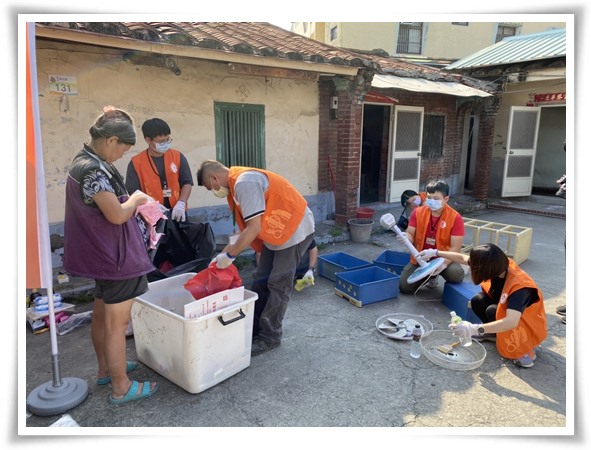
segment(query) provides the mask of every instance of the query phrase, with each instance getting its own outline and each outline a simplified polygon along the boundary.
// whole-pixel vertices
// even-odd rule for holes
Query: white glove
[[[172,211],[172,219],[178,222],[180,221],[184,221],[185,219],[185,210],[186,206],[184,201],[179,200],[174,207]]]
[[[425,261],[427,261],[438,256],[437,253],[437,249],[428,248],[420,252],[419,253],[419,257]]]
[[[448,326],[452,331],[453,335],[459,338],[470,338],[474,335],[478,335],[478,329],[481,324],[473,324],[467,321],[463,321],[459,324],[449,324]]]
[[[447,264],[445,262],[435,269],[435,271],[430,275],[432,276],[436,276],[438,275],[447,268]]]
[[[224,252],[219,254],[210,262],[210,266],[214,263],[216,263],[218,268],[223,269],[227,268],[228,267],[232,264],[235,259],[236,258],[231,256],[226,252]]]
[[[309,282],[309,284],[314,285],[314,277],[313,270],[311,269],[309,269],[305,274],[302,279],[305,280]]]

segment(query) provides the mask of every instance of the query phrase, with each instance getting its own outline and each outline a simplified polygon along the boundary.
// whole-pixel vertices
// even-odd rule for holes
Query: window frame
[[[396,54],[405,54],[422,55],[424,50],[424,44],[425,22],[399,22],[396,45]],[[418,32],[419,36],[418,41],[412,41],[412,31]],[[418,50],[414,50],[414,46],[418,46]]]

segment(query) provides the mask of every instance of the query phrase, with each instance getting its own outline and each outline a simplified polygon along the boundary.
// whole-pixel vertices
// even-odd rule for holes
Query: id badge
[[[434,238],[428,237],[427,237],[425,241],[425,243],[434,247],[436,246],[436,240]]]
[[[172,190],[167,188],[166,188],[161,192],[163,192],[163,196],[164,198],[168,198],[172,196]]]

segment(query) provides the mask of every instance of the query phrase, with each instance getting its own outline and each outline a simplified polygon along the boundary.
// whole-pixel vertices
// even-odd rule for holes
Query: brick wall
[[[360,77],[354,80],[339,78],[329,81],[325,80],[319,81],[320,121],[319,144],[319,164],[318,185],[320,191],[333,191],[330,168],[336,184],[335,199],[335,219],[337,223],[346,223],[349,218],[355,217],[358,202],[361,141],[363,104],[361,100],[370,87],[370,82]],[[492,142],[495,118],[498,110],[498,100],[493,98],[473,100],[448,95],[423,93],[400,90],[389,90],[382,92],[399,100],[399,105],[424,107],[424,113],[445,116],[443,152],[441,157],[431,158],[423,158],[421,163],[420,184],[422,189],[431,179],[442,178],[447,180],[459,177],[461,167],[464,121],[467,110],[474,110],[480,116],[477,157],[473,196],[479,200],[485,200],[488,193],[488,184],[492,153]],[[384,117],[384,130],[381,159],[381,167],[379,191],[381,198],[385,198],[387,183],[389,132],[389,117]],[[331,99],[334,95],[338,97],[338,107],[336,111],[330,109]]]

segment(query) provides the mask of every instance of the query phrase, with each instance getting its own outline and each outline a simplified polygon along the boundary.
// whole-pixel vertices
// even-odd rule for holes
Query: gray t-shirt
[[[263,173],[256,171],[246,171],[238,176],[235,186],[235,201],[240,206],[245,221],[264,214],[266,206],[264,195],[269,186],[269,182],[267,178]],[[264,245],[272,250],[279,250],[287,248],[302,242],[306,237],[314,232],[315,228],[315,223],[312,211],[306,206],[306,212],[304,217],[296,230],[289,240],[282,245],[276,246],[265,242]]]

